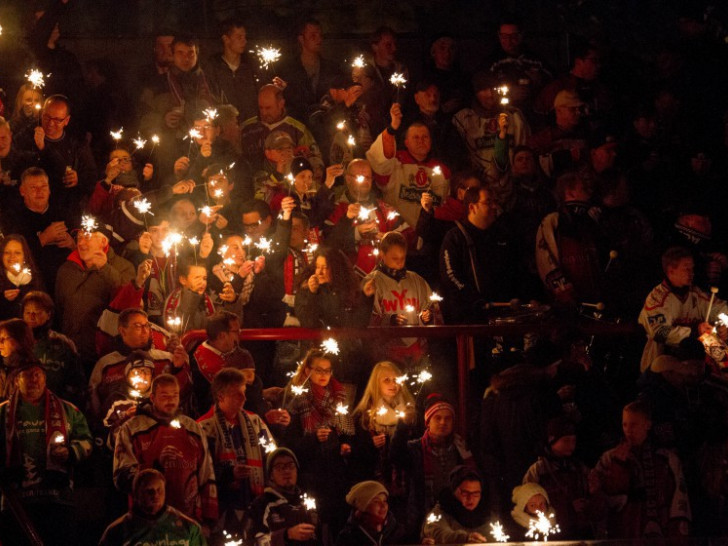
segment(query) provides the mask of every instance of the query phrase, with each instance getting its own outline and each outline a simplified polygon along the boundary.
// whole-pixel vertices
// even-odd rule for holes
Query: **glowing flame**
[[[428,381],[433,377],[431,373],[430,372],[426,370],[422,370],[418,375],[415,380],[419,383],[424,383]]]
[[[243,245],[247,247],[248,246],[252,244],[252,240],[247,234],[243,241]]]
[[[143,149],[146,145],[147,141],[138,136],[137,138],[132,140],[137,150]]]
[[[181,428],[181,424],[179,420],[180,419],[174,419],[169,423],[172,428],[179,429]]]
[[[122,138],[123,131],[123,127],[116,131],[110,131],[110,134],[113,140],[117,142],[121,140]]]
[[[140,199],[135,199],[133,202],[133,206],[137,209],[140,214],[149,214],[154,215],[151,212],[151,204],[145,197]]]
[[[199,240],[197,237],[192,237],[188,239],[188,241],[189,243],[194,246],[198,245],[200,241]]]
[[[377,415],[380,416],[382,416],[386,414],[387,412],[387,408],[384,406],[380,406],[380,407],[377,411]]]
[[[214,197],[219,199],[223,197],[224,192],[222,189],[218,189],[213,192]]]
[[[387,217],[386,217],[388,221],[391,221],[395,219],[401,215],[398,212],[394,211],[390,211],[387,215]]]
[[[408,313],[412,313],[415,311],[415,307],[411,305],[406,305],[405,307],[405,311]]]
[[[157,135],[152,135],[151,139],[154,145],[155,145],[159,144],[160,140],[159,136]]]
[[[135,389],[133,389],[129,391],[130,398],[131,397],[137,399],[142,397],[142,396],[141,392]]]
[[[363,221],[367,221],[368,220],[371,213],[375,209],[370,209],[363,206],[362,206],[358,214],[358,218]]]
[[[53,436],[52,441],[54,444],[63,444],[65,440],[64,439],[64,435],[60,432],[55,432]]]
[[[365,182],[366,179],[365,176],[361,175],[357,175],[355,181],[360,184]]]
[[[308,495],[304,493],[302,500],[306,510],[316,510],[316,507],[317,508],[315,499],[311,497],[308,497]]]
[[[265,453],[270,453],[276,450],[277,446],[273,440],[262,434],[259,438],[259,442]]]
[[[341,415],[343,416],[348,415],[348,405],[344,405],[343,403],[339,402],[337,405],[335,410],[336,414]]]
[[[259,241],[255,243],[255,247],[265,253],[270,252],[271,246],[272,241],[263,237],[261,237]]]
[[[436,165],[434,168],[433,166],[432,173],[435,177],[436,176],[442,175],[442,170],[440,166],[441,165]]]
[[[500,522],[496,522],[494,523],[490,523],[491,532],[490,533],[497,542],[508,542],[510,536],[506,534]]]
[[[321,347],[325,353],[330,353],[335,355],[339,355],[339,349],[338,342],[333,338],[328,338],[322,341]]]
[[[441,520],[441,515],[437,515],[431,512],[428,516],[427,519],[427,523],[432,524],[430,523],[435,523]]]
[[[355,68],[363,68],[366,64],[363,55],[358,55],[360,56],[356,57],[352,63],[352,67]]]
[[[27,80],[31,85],[35,89],[42,89],[45,85],[45,75],[39,70],[34,68],[29,71],[25,76]]]
[[[218,117],[218,113],[217,109],[213,108],[210,108],[203,110],[203,114],[204,113],[207,120],[210,121],[214,120]]]
[[[344,129],[346,125],[346,121],[344,120],[340,121],[336,124],[336,126],[337,130],[341,130],[340,131]]]
[[[355,147],[356,145],[356,141],[353,135],[349,135],[347,141],[347,146],[351,148]]]
[[[98,228],[98,224],[93,216],[85,215],[82,218],[81,223],[82,229],[85,233],[89,234],[94,231]]]
[[[201,132],[197,129],[193,128],[189,130],[188,134],[191,139],[201,139],[203,136]]]
[[[441,302],[443,301],[443,297],[438,294],[439,293],[433,292],[432,292],[429,299],[433,302],[436,303]]]
[[[402,385],[406,382],[408,378],[408,374],[404,374],[404,375],[396,377],[395,380],[397,384],[401,386]]]
[[[267,70],[271,65],[279,60],[281,56],[280,49],[275,48],[271,47],[259,47],[256,49],[256,53],[259,59],[261,68],[265,69]]]
[[[537,511],[537,519],[530,519],[528,531],[527,531],[525,536],[539,541],[539,536],[543,536],[543,541],[548,541],[549,536],[561,532],[558,523],[550,521],[554,518],[554,514],[549,514],[547,517],[542,511]]]
[[[399,73],[393,73],[389,80],[392,85],[398,88],[400,87],[404,87],[406,85],[407,81],[403,74]]]
[[[204,206],[199,209],[202,214],[209,218],[211,217],[213,213],[211,207],[206,205],[207,206]]]
[[[181,243],[183,239],[182,235],[176,232],[171,232],[165,238],[162,242],[162,247],[164,254],[168,256],[171,249]]]
[[[167,320],[167,324],[174,333],[174,331],[178,331],[181,327],[182,323],[182,321],[181,317],[177,316],[173,317],[171,317]]]
[[[306,388],[302,385],[300,386],[292,385],[291,387],[291,391],[297,396],[301,395],[304,393],[308,392],[308,389]]]

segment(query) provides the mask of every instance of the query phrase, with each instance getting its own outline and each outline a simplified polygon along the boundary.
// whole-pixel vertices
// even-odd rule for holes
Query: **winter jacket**
[[[133,509],[110,524],[105,531],[98,546],[118,546],[124,544],[147,544],[197,546],[206,546],[207,542],[198,523],[171,506],[165,506],[156,516],[150,517],[138,513]]]

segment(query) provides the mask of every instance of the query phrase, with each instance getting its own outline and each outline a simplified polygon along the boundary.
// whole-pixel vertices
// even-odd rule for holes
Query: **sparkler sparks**
[[[336,407],[335,411],[337,415],[341,415],[344,416],[348,415],[348,405],[344,405],[343,403],[339,402]]]
[[[122,126],[118,131],[110,131],[110,135],[114,141],[118,144],[118,143],[122,138],[123,132],[124,130]]]
[[[390,211],[387,215],[386,219],[389,221],[391,221],[395,219],[401,215],[398,212],[394,211]]]
[[[429,299],[430,299],[430,301],[434,303],[438,303],[443,301],[443,297],[438,294],[439,293],[433,292],[432,292]]]
[[[509,89],[506,85],[497,88],[497,92],[501,97],[500,104],[504,106],[508,105],[509,103],[508,92],[509,94]]]
[[[266,253],[270,252],[271,248],[272,241],[263,237],[261,237],[259,241],[255,243],[255,247],[259,249],[261,252]]]
[[[58,445],[62,444],[65,442],[64,437],[64,435],[60,432],[55,432],[52,439],[52,443]]]
[[[384,416],[387,412],[387,408],[383,405],[377,410],[376,414],[379,416]]]
[[[224,193],[225,192],[221,189],[218,189],[213,192],[213,196],[217,199],[222,198]]]
[[[207,206],[204,206],[199,209],[202,214],[208,218],[212,217],[213,212],[211,207],[206,205]]]
[[[151,211],[151,204],[145,197],[140,199],[136,199],[133,201],[133,205],[141,215],[149,214],[154,215]]]
[[[417,375],[416,380],[417,382],[422,384],[432,379],[433,375],[427,370],[423,370]]]
[[[196,246],[198,245],[200,241],[199,240],[197,237],[192,237],[188,239],[188,241],[191,245]]]
[[[354,59],[351,66],[354,68],[362,68],[367,65],[366,64],[363,55],[360,55]]]
[[[151,139],[153,143],[155,146],[159,144],[160,140],[159,136],[157,135],[152,135]]]
[[[441,515],[435,515],[437,514],[431,512],[428,516],[427,519],[427,523],[432,524],[430,523],[435,523],[441,520]]]
[[[336,124],[336,126],[337,130],[342,131],[346,126],[346,121],[344,120],[340,121]]]
[[[176,232],[171,232],[162,242],[162,248],[165,256],[169,256],[169,252],[174,246],[175,250],[178,244],[179,245],[183,239],[182,235]]]
[[[349,135],[347,141],[347,146],[350,148],[352,148],[356,146],[356,141],[353,135]]]
[[[370,209],[363,206],[359,209],[358,218],[359,219],[363,221],[367,221],[368,220],[371,213],[374,209]]]
[[[508,542],[510,536],[506,534],[500,522],[496,522],[494,523],[490,523],[491,532],[490,533],[497,542]]]
[[[280,49],[271,47],[256,47],[256,53],[259,59],[261,68],[268,70],[271,65],[276,62],[280,59],[281,55]]]
[[[408,374],[404,374],[404,375],[396,377],[395,380],[397,384],[401,386],[402,385],[406,382],[408,378]]]
[[[81,226],[84,233],[89,234],[98,229],[98,224],[94,217],[87,215],[83,215],[81,222]]]
[[[442,175],[442,170],[439,164],[432,168],[432,173],[434,176],[438,176]]]
[[[316,507],[316,502],[314,498],[310,497],[305,493],[304,492],[302,499],[302,501],[306,510],[316,510],[317,506]]]
[[[339,355],[339,349],[338,342],[332,338],[328,338],[322,341],[321,347],[325,353],[331,353],[329,354]]]
[[[197,129],[193,127],[189,130],[188,135],[190,139],[195,139],[193,140],[201,139],[203,136],[201,132]]]
[[[234,539],[233,535],[232,535],[226,531],[222,531],[224,532],[225,543],[224,541],[224,546],[242,546],[243,540],[241,539]]]
[[[210,108],[203,110],[203,112],[207,120],[210,121],[215,120],[218,116],[219,115],[217,109],[213,108]]]
[[[389,80],[392,85],[398,88],[406,86],[407,81],[402,73],[393,73]]]
[[[415,311],[415,307],[411,305],[406,305],[405,308],[405,312],[409,313],[413,313]]]
[[[263,448],[265,453],[271,453],[277,449],[277,445],[273,440],[269,438],[264,434],[259,437],[259,445]]]
[[[42,89],[45,85],[45,75],[39,70],[34,68],[29,71],[25,76],[27,80],[31,85],[35,89]]]
[[[291,390],[295,396],[299,396],[307,392],[309,390],[302,385],[301,386],[291,385]]]
[[[167,321],[168,326],[172,332],[179,332],[181,328],[182,323],[182,319],[178,316],[173,316],[175,317],[170,317]]]
[[[141,138],[141,136],[138,136],[138,137],[132,140],[136,148],[136,150],[139,150],[144,148],[147,142],[147,141]]]
[[[536,511],[537,519],[529,519],[529,528],[525,535],[527,537],[535,540],[539,540],[539,536],[543,536],[543,541],[547,542],[550,535],[555,534],[560,532],[560,526],[554,521],[552,524],[553,514],[546,515],[540,511]]]
[[[23,285],[25,280],[25,284],[29,283],[32,278],[32,273],[28,267],[23,267],[20,263],[12,264],[11,269],[13,269],[17,276],[15,280],[10,280],[14,285],[19,288],[22,283]]]
[[[129,395],[131,398],[138,399],[142,397],[142,396],[141,392],[135,389],[133,389],[129,391]]]
[[[180,419],[173,419],[169,424],[172,428],[179,429],[181,428],[181,424],[179,420]]]

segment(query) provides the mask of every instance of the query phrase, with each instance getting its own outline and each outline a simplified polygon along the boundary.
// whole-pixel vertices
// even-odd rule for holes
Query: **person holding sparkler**
[[[125,187],[134,187],[138,188],[148,186],[154,175],[154,166],[150,163],[146,163],[143,167],[141,175],[136,171],[133,161],[133,154],[130,154],[125,148],[120,146],[112,150],[109,154],[109,161],[106,167],[104,182],[109,185],[115,184]]]
[[[34,342],[30,328],[22,319],[14,318],[0,322],[0,368],[0,400],[7,400],[16,388],[16,379],[18,371],[25,363],[34,360],[33,349]]]
[[[138,408],[136,415],[119,427],[114,454],[113,475],[116,488],[125,493],[129,493],[135,477],[143,470],[149,468],[159,469],[164,475],[168,485],[168,502],[187,516],[201,522],[207,533],[215,526],[218,518],[217,490],[212,460],[204,431],[197,422],[179,411],[179,383],[174,375],[162,374],[153,379],[149,405],[145,404]]]
[[[332,165],[326,169],[327,174],[325,182],[317,191],[314,187],[312,164],[304,157],[294,157],[290,167],[290,175],[293,180],[288,179],[287,187],[279,186],[275,193],[270,197],[269,205],[273,214],[277,214],[280,209],[283,198],[289,196],[293,198],[297,209],[307,215],[312,226],[319,227],[323,225],[324,221],[331,213],[333,206],[331,202],[332,193],[331,189],[334,185],[336,177],[344,171],[340,165]]]
[[[391,125],[380,134],[367,152],[366,156],[374,172],[378,177],[378,184],[384,195],[384,200],[398,211],[410,226],[416,226],[420,211],[420,201],[422,193],[427,192],[432,193],[436,206],[445,198],[449,190],[450,171],[443,163],[431,157],[431,138],[429,130],[424,124],[415,123],[406,129],[404,141],[405,150],[398,150],[395,137],[402,124],[402,111],[399,103],[394,103],[390,110]]]
[[[0,307],[0,320],[21,317],[21,302],[24,296],[31,290],[43,290],[43,284],[40,272],[36,266],[25,238],[21,235],[10,234],[4,237],[0,242]]]
[[[362,280],[361,286],[365,296],[374,297],[370,326],[396,326],[437,324],[442,322],[437,309],[433,309],[431,298],[432,292],[426,281],[416,273],[406,269],[407,243],[403,235],[397,232],[389,232],[383,237],[379,246],[379,261],[375,269]],[[428,346],[426,338],[401,338],[391,340],[383,345],[384,357],[402,363],[406,369],[416,368],[428,352]]]
[[[414,424],[408,424],[405,420],[400,421],[393,436],[390,453],[395,467],[409,476],[406,526],[410,537],[418,537],[426,514],[433,508],[442,491],[449,486],[449,473],[458,465],[465,465],[475,471],[475,461],[464,440],[454,430],[455,408],[442,394],[434,393],[426,398],[424,415],[425,431],[421,438],[410,439]]]
[[[294,142],[290,135],[283,131],[274,130],[265,137],[263,145],[264,160],[253,176],[253,190],[256,198],[269,203],[273,195],[278,192],[286,192],[290,186],[289,174],[294,152]]]
[[[239,370],[227,367],[220,370],[215,374],[211,384],[212,397],[214,401],[214,406],[197,420],[205,434],[212,459],[218,488],[219,519],[212,535],[221,534],[224,530],[239,529],[245,511],[253,500],[263,494],[265,485],[263,465],[267,453],[263,443],[271,442],[274,446],[273,436],[263,420],[257,414],[243,410],[246,399],[246,384],[244,374]]]
[[[347,410],[349,402],[345,387],[333,377],[333,357],[322,349],[314,348],[309,350],[286,389],[284,396],[284,407],[291,413],[291,422],[282,439],[283,444],[291,447],[301,461],[301,484],[318,499],[323,525],[329,525],[331,534],[336,535],[346,522],[347,512],[340,502],[345,493],[348,482],[346,459],[351,455],[353,438],[355,431],[353,421]],[[320,479],[325,475],[327,480]]]
[[[20,87],[16,96],[14,109],[11,116],[7,116],[16,146],[20,150],[28,151],[32,149],[34,138],[35,127],[39,125],[40,112],[43,99],[41,90],[35,87],[31,83],[27,82]]]
[[[328,244],[343,251],[354,265],[354,269],[359,276],[364,276],[373,270],[377,263],[377,248],[382,236],[389,231],[401,232],[410,239],[414,238],[412,230],[395,209],[376,196],[372,189],[373,173],[369,162],[363,159],[355,159],[347,166],[345,176],[346,190],[336,203],[336,207],[326,221],[326,239]]]
[[[45,370],[38,361],[29,361],[17,371],[17,390],[6,403],[0,405],[0,455],[9,487],[13,488],[32,523],[40,535],[44,544],[61,546],[75,540],[75,526],[73,492],[73,468],[89,457],[92,450],[92,438],[84,415],[72,404],[63,400],[47,388]],[[12,516],[2,513],[3,540],[15,544],[25,544],[25,537]]]
[[[491,542],[487,537],[490,533],[490,523],[493,519],[494,511],[489,507],[488,496],[483,478],[478,471],[464,465],[459,465],[450,472],[449,479],[449,487],[443,490],[439,497],[438,502],[428,516],[422,528],[422,544],[445,544],[478,543]]]
[[[316,533],[318,518],[316,510],[309,510],[303,502],[304,493],[298,484],[298,478],[300,467],[298,459],[293,451],[285,447],[279,447],[268,455],[266,462],[266,474],[268,478],[268,485],[261,496],[255,499],[246,512],[243,527],[245,545],[268,544],[272,546],[316,546],[322,544]]]
[[[511,512],[511,517],[516,524],[522,528],[529,529],[530,522],[537,519],[539,513],[544,514],[549,519],[557,515],[551,505],[548,493],[542,486],[534,482],[526,482],[514,488],[512,494],[512,501],[514,506]],[[517,531],[514,527],[513,534]]]
[[[66,129],[71,117],[70,101],[64,96],[52,95],[45,100],[41,114],[41,126],[35,128],[34,142],[40,156],[40,165],[48,175],[53,203],[65,210],[69,221],[80,219],[82,198],[91,192],[96,179],[97,171],[95,162],[88,146],[67,134]]]

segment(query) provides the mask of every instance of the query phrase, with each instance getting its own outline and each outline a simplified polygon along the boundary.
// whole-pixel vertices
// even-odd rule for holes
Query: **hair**
[[[32,303],[40,307],[52,316],[55,311],[55,305],[50,295],[45,292],[37,290],[27,292],[21,301],[21,308],[23,312],[26,306]]]
[[[408,138],[410,130],[414,128],[423,128],[427,129],[429,134],[431,134],[429,127],[424,123],[419,121],[415,121],[408,126],[405,133],[405,139]]]
[[[28,83],[24,83],[19,89],[16,95],[14,107],[11,117],[11,119],[15,120],[19,120],[24,117],[23,110],[23,97],[26,92],[31,91],[35,94],[39,102],[42,100],[42,92],[34,87]]]
[[[304,383],[308,376],[305,369],[311,369],[316,361],[320,359],[328,360],[333,366],[334,362],[334,356],[319,348],[315,347],[308,350],[304,358],[300,363],[295,373],[291,379],[291,385],[298,386],[302,385]]]
[[[226,172],[226,166],[220,163],[213,163],[204,168],[202,175],[206,183],[213,176],[219,175],[221,174],[227,178],[229,183],[230,181]]]
[[[38,167],[29,167],[22,172],[21,177],[21,185],[25,182],[27,178],[34,177],[40,177],[44,178],[46,182],[50,182],[47,174],[42,168]]]
[[[591,51],[597,51],[598,49],[595,44],[581,37],[574,37],[571,43],[570,50],[571,52],[572,68],[577,59],[583,59],[587,57]]]
[[[161,481],[166,484],[165,476],[158,470],[151,468],[146,468],[139,471],[134,478],[132,484],[132,496],[135,498],[141,488],[147,484],[156,481]]]
[[[65,95],[59,94],[55,94],[48,97],[44,102],[43,107],[43,111],[47,107],[53,104],[64,104],[67,110],[67,116],[71,114],[71,104],[69,99]]]
[[[306,17],[301,20],[298,24],[295,29],[295,34],[297,37],[303,35],[303,34],[307,25],[315,26],[321,28],[322,26],[320,22],[316,19],[312,17]]]
[[[10,338],[17,342],[19,346],[16,352],[22,361],[35,359],[33,352],[34,340],[31,328],[26,322],[18,318],[14,318],[0,322],[0,331],[4,330]]]
[[[271,210],[269,206],[265,201],[258,199],[252,199],[242,204],[241,211],[241,216],[245,214],[256,212],[260,215],[261,221],[271,216]]]
[[[228,311],[219,311],[208,318],[205,328],[208,339],[214,342],[221,334],[226,333],[233,321],[239,321],[239,317],[233,313]]]
[[[463,202],[466,216],[468,214],[469,206],[479,202],[480,196],[481,191],[486,191],[491,192],[486,186],[481,186],[476,188],[468,188],[465,192]]]
[[[238,109],[234,105],[228,104],[222,104],[217,107],[218,116],[212,120],[213,127],[219,127],[230,121],[238,118],[240,114]]]
[[[359,292],[359,284],[350,261],[342,251],[331,247],[320,247],[311,263],[303,270],[298,279],[299,284],[304,285],[308,279],[315,271],[317,257],[323,257],[326,261],[327,265],[331,274],[331,284],[334,292],[338,293],[341,298],[344,306],[352,307]]]
[[[385,234],[380,242],[379,248],[381,254],[385,254],[393,247],[398,247],[402,248],[406,253],[407,249],[407,241],[405,237],[399,232],[395,231],[390,231]]]
[[[652,411],[649,403],[643,400],[636,400],[627,404],[623,407],[623,411],[629,413],[642,415],[647,419],[651,421],[652,419]]]
[[[29,286],[37,286],[41,274],[35,264],[32,253],[24,236],[19,234],[10,234],[1,239],[0,240],[0,257],[2,256],[8,243],[12,241],[18,242],[22,247],[24,262],[30,270],[32,277],[32,279]],[[1,267],[3,271],[5,270],[4,263]]]
[[[199,258],[195,259],[194,253],[199,251],[199,249],[191,249],[188,251],[181,251],[178,257],[178,266],[177,277],[178,279],[183,276],[189,276],[191,267],[200,267],[206,270],[207,266],[207,259]]]
[[[173,52],[177,44],[182,44],[186,45],[190,47],[194,47],[197,52],[199,52],[199,41],[191,35],[175,35],[173,40],[171,46]]]
[[[384,25],[377,28],[372,34],[369,41],[370,45],[378,44],[384,36],[388,35],[396,38],[396,34],[393,28],[385,25]]]
[[[239,28],[245,28],[245,24],[240,18],[236,17],[230,17],[219,23],[220,32],[221,36],[230,34],[234,29]]]
[[[132,317],[138,315],[148,318],[148,316],[146,312],[139,308],[126,308],[119,313],[118,318],[118,325],[120,326],[127,327]]]
[[[364,430],[368,430],[370,425],[371,417],[370,411],[381,406],[382,398],[379,389],[380,377],[386,372],[394,372],[398,377],[403,374],[396,364],[390,361],[380,361],[373,367],[361,399],[359,403],[354,410],[354,414],[359,414],[361,425]],[[406,385],[402,383],[398,392],[395,396],[394,405],[406,404],[410,404],[414,406],[414,399]]]
[[[590,188],[590,184],[580,173],[575,170],[568,170],[560,175],[557,179],[555,192],[560,203],[564,202],[567,191],[572,191],[579,183],[583,184],[585,188]]]
[[[457,199],[457,191],[460,189],[468,189],[465,185],[466,181],[473,178],[479,181],[479,186],[483,185],[482,181],[476,171],[470,170],[460,171],[454,173],[450,181],[450,195],[453,199]]]
[[[689,249],[679,246],[674,246],[669,248],[662,254],[661,261],[663,272],[667,273],[668,268],[673,268],[677,266],[681,260],[688,258],[693,259],[693,254]]]
[[[283,90],[279,87],[275,85],[271,84],[266,84],[260,87],[258,92],[258,96],[268,92],[272,92],[274,96],[277,101],[283,100],[284,98]]]
[[[241,371],[235,368],[229,367],[224,367],[217,372],[213,378],[210,388],[213,401],[217,403],[219,395],[229,388],[237,385],[245,384],[245,377]]]
[[[179,387],[179,383],[177,379],[174,375],[167,373],[163,373],[154,378],[152,382],[151,393],[153,396],[156,392],[158,387],[165,386],[175,386]]]

